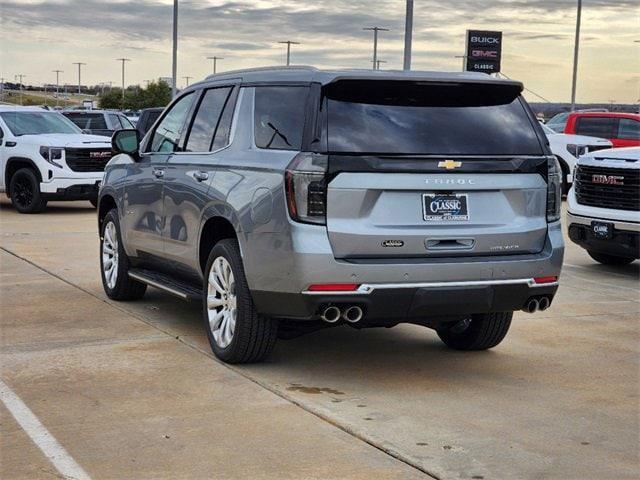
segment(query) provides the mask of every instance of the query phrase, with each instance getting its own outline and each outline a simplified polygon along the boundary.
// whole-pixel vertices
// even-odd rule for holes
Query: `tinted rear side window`
[[[539,155],[543,153],[536,131],[519,97],[520,87],[509,85],[446,84],[415,82],[372,81],[342,81],[325,87],[325,94],[328,98],[328,119],[327,130],[328,148],[330,152],[353,153],[463,155]]]
[[[609,117],[578,117],[576,124],[576,134],[583,135],[606,138],[613,138],[617,119]]]
[[[211,151],[221,115],[231,91],[230,87],[207,89],[200,103],[192,125],[188,140],[186,146],[186,151],[197,152]]]
[[[74,113],[68,113],[64,115],[82,129],[95,129],[93,130],[101,129],[105,130],[108,129],[105,119],[104,114],[96,114]]]
[[[255,142],[257,147],[268,149],[297,150],[301,149],[305,118],[307,96],[309,91],[308,87],[286,86],[279,86],[275,87],[255,87],[255,103],[254,126]]]
[[[621,118],[619,121],[617,138],[627,140],[640,140],[640,121],[628,118]]]

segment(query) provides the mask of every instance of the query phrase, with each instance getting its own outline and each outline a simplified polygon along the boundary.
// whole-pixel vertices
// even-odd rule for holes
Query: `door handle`
[[[162,178],[164,175],[164,171],[163,169],[155,168],[153,170],[153,175],[157,178]]]
[[[193,176],[197,181],[201,182],[206,180],[209,178],[209,174],[207,172],[201,171],[195,171],[194,173],[193,171]]]

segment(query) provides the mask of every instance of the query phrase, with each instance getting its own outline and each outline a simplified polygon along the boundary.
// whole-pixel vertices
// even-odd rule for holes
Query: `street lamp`
[[[389,29],[387,29],[375,26],[376,27],[371,27],[363,28],[363,30],[368,31],[373,31],[374,33],[373,42],[373,59],[372,61],[373,65],[373,69],[376,70],[377,64],[377,54],[378,32],[381,31],[389,31]]]
[[[581,21],[582,0],[578,0],[577,6],[576,28],[574,49],[573,72],[572,84],[571,101],[571,111],[575,110],[576,89],[577,79],[578,60],[579,50],[580,31]]]
[[[301,43],[297,42],[288,40],[286,41],[281,41],[277,43],[288,45],[287,46],[286,63],[286,67],[290,65],[290,53],[291,45],[298,45]]]
[[[81,67],[82,65],[86,65],[86,63],[80,62],[74,62],[73,64],[78,66],[78,94],[81,94]]]
[[[406,3],[405,31],[404,59],[403,66],[403,70],[411,70],[412,41],[413,19],[413,8],[414,0],[407,0]]]
[[[173,35],[172,58],[172,98],[175,98],[177,90],[176,91],[177,77],[177,55],[178,33],[178,0],[174,0],[173,11]]]
[[[59,74],[64,72],[61,70],[53,70],[54,73],[56,73],[56,106],[59,106]]]
[[[130,61],[132,61],[130,59],[126,58],[118,58],[117,61],[121,61],[122,63],[122,100],[121,109],[124,110],[125,96],[125,62]]]
[[[20,101],[20,105],[23,105],[23,78],[27,76],[26,74],[18,74],[13,78],[18,79],[19,77],[19,89],[20,95],[19,97]]]
[[[222,57],[212,56],[208,56],[207,59],[213,60],[213,74],[216,74],[217,68],[217,60],[221,60],[225,58]]]

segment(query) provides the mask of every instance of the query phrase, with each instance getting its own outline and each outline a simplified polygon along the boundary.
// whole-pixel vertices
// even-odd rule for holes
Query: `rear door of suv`
[[[543,249],[546,236],[547,150],[535,120],[519,96],[520,88],[516,85],[342,80],[325,87],[323,106],[329,168],[327,196],[327,227],[335,258],[424,258],[538,253]]]

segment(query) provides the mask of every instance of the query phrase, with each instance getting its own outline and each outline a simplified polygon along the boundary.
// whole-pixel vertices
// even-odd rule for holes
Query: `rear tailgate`
[[[546,181],[536,173],[460,174],[341,172],[329,183],[327,194],[327,228],[335,258],[426,257],[538,253],[543,249],[547,231],[546,212]]]

